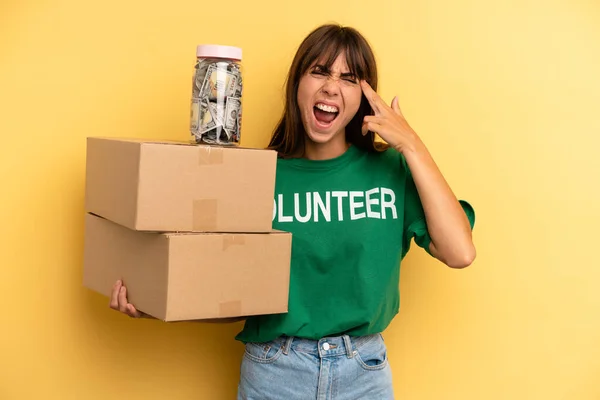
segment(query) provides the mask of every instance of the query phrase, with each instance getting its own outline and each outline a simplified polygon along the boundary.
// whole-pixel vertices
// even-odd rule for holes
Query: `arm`
[[[423,207],[431,241],[429,249],[432,255],[447,265],[454,268],[464,268],[472,263],[476,255],[475,247],[472,241],[471,228],[465,213],[434,161],[426,147],[416,133],[408,124],[401,113],[396,96],[392,102],[391,108],[381,98],[364,80],[361,84],[364,93],[376,115],[365,117],[363,124],[363,135],[370,131],[377,132],[388,144],[401,153],[405,158],[414,180]]]
[[[425,214],[429,234],[431,238],[429,249],[433,256],[452,268],[463,268],[468,266],[475,260],[476,252],[473,242],[470,223],[462,207],[453,193],[425,146],[420,140],[416,140],[414,148],[404,149],[403,154],[411,171]]]

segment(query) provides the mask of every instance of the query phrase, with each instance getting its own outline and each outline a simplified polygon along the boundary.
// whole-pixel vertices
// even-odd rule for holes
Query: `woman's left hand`
[[[375,132],[392,147],[401,153],[403,153],[408,150],[416,150],[417,146],[421,143],[420,139],[416,133],[409,125],[402,113],[399,106],[397,96],[392,100],[390,108],[383,100],[372,88],[366,81],[362,80],[360,84],[363,92],[375,114],[371,116],[365,116],[362,126],[362,134],[366,135],[368,131]]]

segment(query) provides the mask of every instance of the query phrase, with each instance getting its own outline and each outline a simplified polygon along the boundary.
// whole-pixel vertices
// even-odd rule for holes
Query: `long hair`
[[[305,131],[301,117],[297,98],[297,94],[300,80],[314,62],[318,60],[329,70],[339,55],[344,52],[350,72],[359,79],[365,80],[377,91],[377,70],[375,58],[372,49],[364,37],[354,28],[331,24],[327,24],[319,27],[314,30],[303,40],[298,49],[289,70],[285,85],[285,105],[283,114],[276,127],[271,138],[268,148],[276,150],[280,156],[285,157],[304,153]],[[346,141],[369,152],[386,150],[387,144],[376,142],[374,133],[369,131],[364,137],[361,130],[364,117],[374,113],[363,93],[358,111],[345,128]]]

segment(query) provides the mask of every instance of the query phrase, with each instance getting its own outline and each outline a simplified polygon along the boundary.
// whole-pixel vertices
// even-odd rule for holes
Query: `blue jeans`
[[[362,399],[371,400],[394,400],[391,371],[383,338],[380,334],[358,337],[341,336],[324,338],[318,341],[287,337],[282,337],[266,343],[247,343],[241,367],[241,373],[238,391],[238,400],[354,400]]]

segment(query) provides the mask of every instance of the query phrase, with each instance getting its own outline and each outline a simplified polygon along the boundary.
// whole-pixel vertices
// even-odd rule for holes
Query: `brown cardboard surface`
[[[115,282],[121,278],[127,287],[129,301],[142,311],[164,321],[196,320],[246,316],[287,312],[289,287],[291,248],[291,234],[278,231],[267,233],[159,233],[135,231],[100,217],[87,213],[86,218],[84,260],[84,286],[108,297]]]
[[[86,211],[99,215],[134,230],[145,231],[234,232],[271,232],[277,152],[269,150],[194,145],[185,142],[163,141],[147,141],[140,139],[88,138],[86,168]]]

